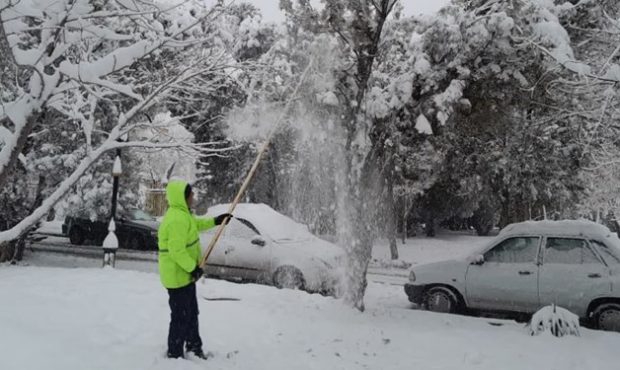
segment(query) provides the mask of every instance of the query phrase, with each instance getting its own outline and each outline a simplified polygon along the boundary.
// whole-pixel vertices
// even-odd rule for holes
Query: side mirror
[[[266,241],[260,236],[256,236],[251,240],[251,244],[256,245],[262,247],[263,247],[266,245]]]
[[[482,255],[475,255],[471,262],[472,265],[483,265],[485,262],[484,256]]]

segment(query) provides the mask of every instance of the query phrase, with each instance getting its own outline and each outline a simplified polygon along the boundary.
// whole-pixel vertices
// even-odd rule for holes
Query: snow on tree
[[[396,4],[397,0],[384,0],[371,2],[350,0],[331,0],[325,2],[321,17],[324,21],[324,28],[338,38],[343,62],[347,67],[335,70],[334,74],[338,82],[335,89],[343,118],[338,123],[343,131],[343,172],[339,175],[337,185],[336,221],[339,242],[344,247],[348,257],[344,285],[344,301],[360,310],[364,310],[363,298],[366,286],[366,273],[370,259],[374,233],[375,202],[378,198],[373,193],[380,185],[379,171],[367,135],[373,126],[372,118],[366,111],[372,109],[373,89],[369,84],[382,37],[384,26]],[[301,2],[300,8],[309,7]],[[312,12],[307,12],[313,17]]]
[[[561,337],[569,335],[580,336],[580,330],[579,317],[571,312],[561,307],[554,305],[550,305],[542,308],[533,315],[529,323],[529,331],[532,336],[542,334],[540,333],[548,332],[557,337]]]
[[[412,43],[418,51],[412,50],[414,69],[419,68],[425,72],[414,79],[413,97],[407,108],[414,117],[422,113],[430,122],[434,132],[438,136],[437,150],[446,154],[442,172],[436,176],[440,181],[424,195],[421,208],[430,208],[432,218],[444,219],[452,216],[473,217],[488,225],[496,216],[487,213],[501,206],[502,224],[527,219],[545,206],[568,217],[583,188],[579,173],[586,165],[591,146],[584,142],[583,136],[594,138],[592,145],[599,146],[603,135],[592,135],[601,115],[596,102],[605,109],[607,97],[604,85],[614,83],[600,79],[584,79],[582,74],[595,64],[583,55],[592,55],[591,48],[608,57],[615,48],[597,41],[595,49],[588,40],[574,41],[574,31],[566,25],[575,24],[576,17],[585,25],[606,19],[591,9],[584,13],[584,6],[600,7],[594,4],[573,7],[569,3],[557,8],[549,2],[525,2],[524,6],[514,7],[508,1],[474,2],[445,9],[436,16],[415,21]],[[611,132],[606,129],[613,121],[606,116],[599,132]],[[584,103],[591,104],[592,108],[586,112]],[[386,81],[396,81],[393,76]],[[608,117],[614,109],[608,109]],[[610,28],[602,23],[601,28]]]
[[[17,223],[0,232],[0,241],[5,242],[16,238],[43,216],[66,194],[69,188],[107,152],[116,148],[141,147],[172,148],[182,146],[190,147],[199,152],[209,151],[209,145],[178,143],[159,143],[138,140],[126,142],[117,141],[124,135],[144,125],[142,113],[155,107],[170,91],[192,79],[198,80],[200,85],[210,85],[210,79],[196,79],[205,73],[204,66],[222,73],[229,73],[222,66],[225,62],[208,54],[200,67],[193,64],[176,66],[167,79],[149,84],[138,76],[127,75],[139,61],[172,49],[183,50],[199,45],[202,27],[221,12],[220,8],[206,9],[194,3],[161,6],[154,2],[130,2],[122,0],[102,3],[83,0],[50,2],[2,0],[0,4],[0,44],[10,61],[9,68],[15,72],[17,84],[8,83],[8,94],[3,93],[0,110],[3,143],[0,153],[0,185],[4,185],[15,176],[15,168],[36,126],[43,122],[43,130],[52,130],[60,121],[74,126],[67,133],[79,148],[73,148],[73,155],[67,177],[57,183],[54,189],[40,205]],[[37,152],[47,144],[41,141],[32,151]],[[45,117],[52,114],[58,116],[58,120],[46,121]],[[3,88],[8,79],[2,79]]]

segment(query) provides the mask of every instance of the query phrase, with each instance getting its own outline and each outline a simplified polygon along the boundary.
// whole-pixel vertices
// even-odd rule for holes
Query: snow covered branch
[[[224,55],[209,54],[200,61],[181,68],[175,65],[170,76],[159,81],[150,74],[142,77],[132,71],[137,62],[157,60],[163,53],[173,53],[189,49],[205,42],[204,24],[221,14],[222,7],[202,8],[194,3],[184,2],[164,9],[151,0],[135,2],[113,1],[96,4],[88,0],[62,0],[43,4],[36,0],[0,0],[0,48],[6,49],[11,65],[19,72],[14,95],[0,95],[0,130],[2,137],[0,156],[0,188],[14,176],[13,169],[33,131],[43,131],[46,125],[58,125],[70,122],[82,129],[83,136],[70,136],[80,140],[73,145],[84,145],[85,150],[77,151],[83,155],[70,174],[34,212],[9,229],[0,232],[0,243],[16,238],[50,210],[104,153],[117,148],[138,147],[158,149],[173,148],[186,151],[198,157],[227,150],[218,143],[200,143],[192,144],[177,142],[159,143],[148,140],[119,143],[118,139],[145,123],[137,124],[137,116],[169,97],[171,91],[201,78],[196,85],[206,88],[212,83],[209,76],[229,73],[234,67]]]
[[[174,27],[167,27],[166,12],[179,11],[179,5],[162,10],[154,2],[133,3],[130,9],[123,3],[109,2],[106,6],[110,9],[97,10],[86,0],[71,1],[67,0],[55,2],[44,8],[35,0],[0,0],[0,26],[14,64],[29,74],[28,82],[20,87],[18,96],[14,100],[0,102],[0,117],[8,119],[12,130],[11,135],[5,135],[5,141],[0,154],[0,186],[6,182],[10,168],[14,165],[33,126],[36,122],[36,114],[49,108],[56,109],[56,105],[48,104],[52,98],[56,101],[61,100],[75,112],[92,111],[92,99],[84,99],[82,95],[92,95],[89,85],[97,86],[102,94],[120,94],[138,101],[144,100],[132,87],[115,76],[125,68],[161,49],[181,45],[186,47],[194,42],[201,42],[200,38],[186,37],[200,24],[217,13],[215,9],[205,10],[201,16],[186,17],[183,22],[176,22]],[[148,106],[152,99],[146,98],[129,116]],[[83,114],[75,114],[69,118],[87,120],[91,119]],[[79,90],[74,94],[68,94],[73,90]]]

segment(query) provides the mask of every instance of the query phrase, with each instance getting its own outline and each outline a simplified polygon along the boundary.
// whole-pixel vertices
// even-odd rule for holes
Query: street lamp
[[[120,148],[117,148],[112,172],[113,180],[112,200],[111,211],[111,217],[108,229],[109,232],[103,242],[103,249],[104,253],[103,258],[103,267],[108,266],[115,267],[115,255],[119,245],[118,239],[115,233],[116,229],[115,223],[116,215],[119,179],[122,174],[121,153]],[[122,136],[124,137],[118,139],[118,141],[122,142],[127,140],[127,135]]]

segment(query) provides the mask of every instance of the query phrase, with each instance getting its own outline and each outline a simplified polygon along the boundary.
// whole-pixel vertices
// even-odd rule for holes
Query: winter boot
[[[207,360],[215,356],[210,352],[205,353],[204,351],[200,349],[201,350],[194,350],[188,351],[188,354],[190,354],[198,358],[203,360]]]

